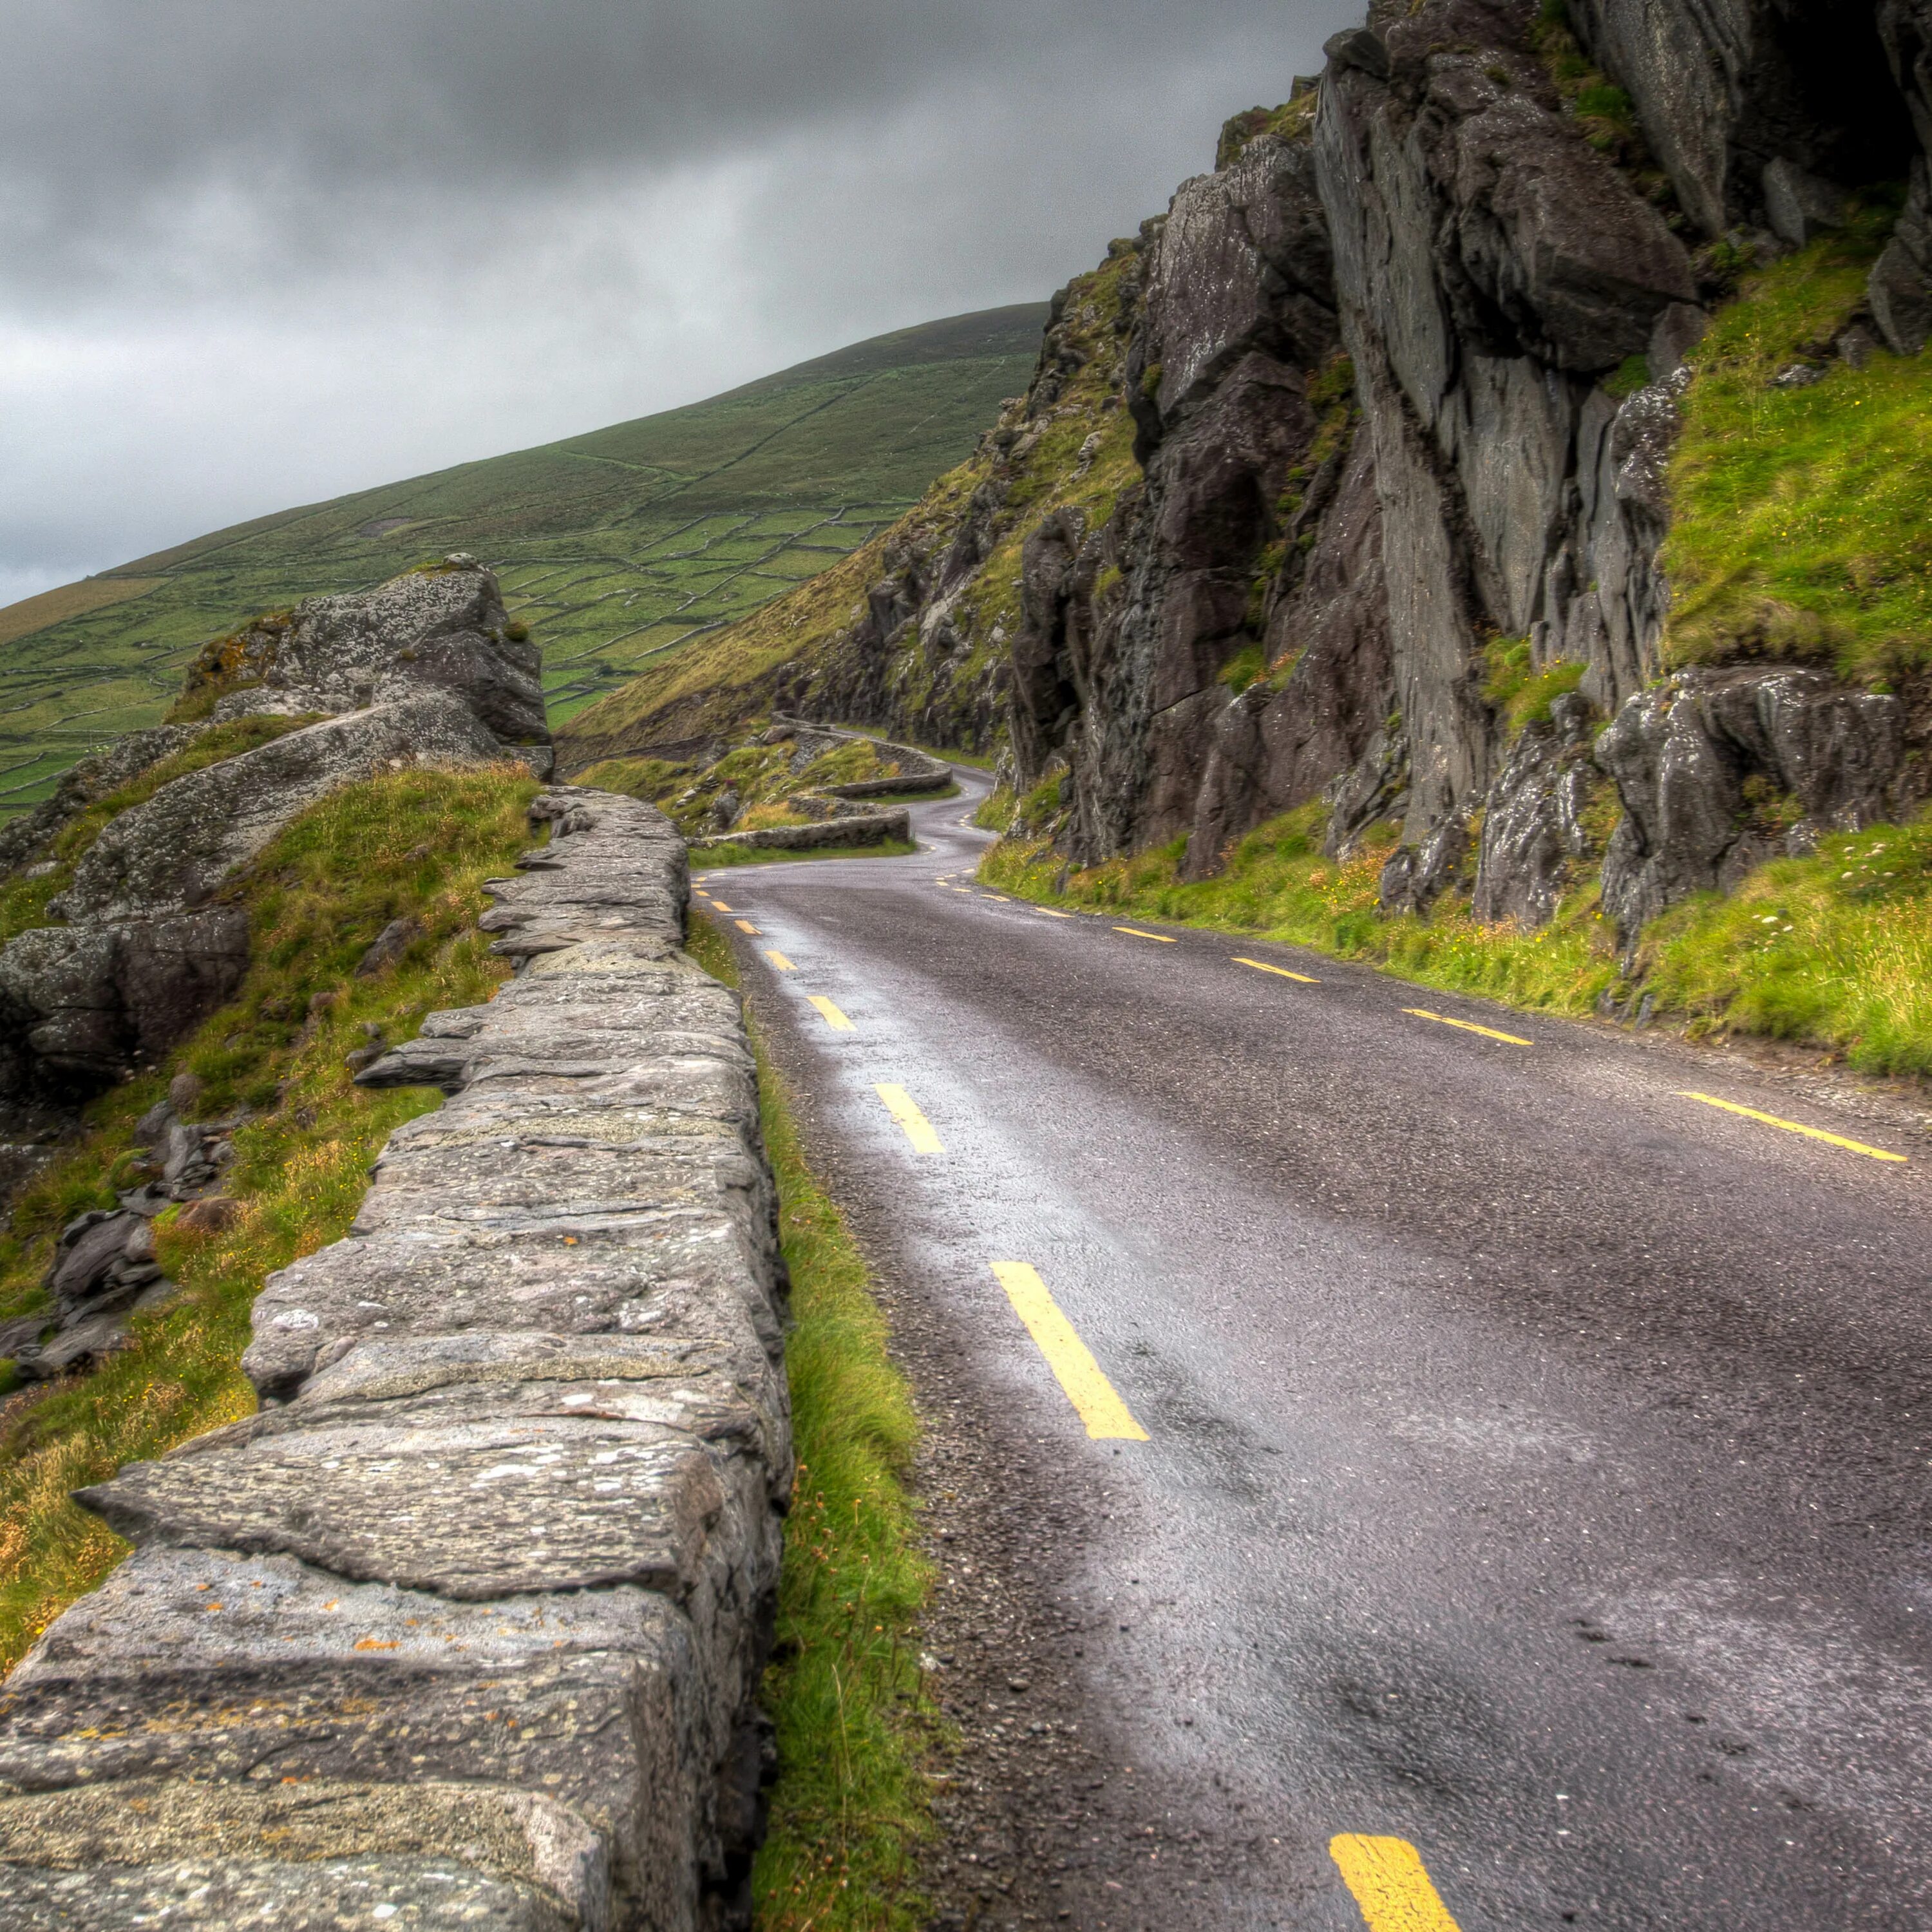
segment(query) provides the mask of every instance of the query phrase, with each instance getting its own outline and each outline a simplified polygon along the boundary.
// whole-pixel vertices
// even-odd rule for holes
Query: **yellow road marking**
[[[1531,1046],[1534,1043],[1531,1040],[1421,1009],[1404,1009],[1406,1013],[1502,1042],[1522,1046]]]
[[[1736,1114],[1882,1161],[1905,1163],[1909,1157],[1739,1105],[1701,1092],[1682,1091],[1678,1096],[1691,1099]]]
[[[820,1012],[833,1030],[854,1031],[854,1023],[827,998],[814,995],[808,997],[808,1004]]]
[[[728,914],[734,910],[724,903],[714,898],[711,902],[713,908],[721,912]]]
[[[1042,907],[1035,906],[1032,909],[1046,916],[1063,919],[1070,919],[1074,916],[1065,912]]]
[[[781,952],[775,950],[766,950],[764,956],[776,970],[787,972],[796,970],[794,964]]]
[[[1458,1928],[1432,1884],[1420,1855],[1412,1844],[1396,1838],[1342,1834],[1331,1838],[1329,1851],[1372,1932],[1458,1932]]]
[[[1000,896],[996,895],[981,893],[980,896],[998,903],[1009,903],[1008,900]]]
[[[1236,956],[1233,962],[1258,970],[1301,982],[1312,984],[1319,983],[1318,980],[1311,976],[1294,972],[1264,962]]]
[[[740,930],[748,934],[758,935],[759,929],[749,922],[741,918],[734,920],[734,923]]]
[[[943,1143],[926,1118],[902,1087],[894,1084],[877,1084],[874,1090],[904,1132],[916,1153],[942,1154],[945,1150]]]
[[[1147,1432],[1139,1425],[1053,1298],[1038,1273],[1030,1264],[1007,1262],[992,1263],[994,1272],[1093,1439],[1149,1441]]]
[[[1156,940],[1163,943],[1176,943],[1173,936],[1160,934],[1122,926],[1116,926],[1112,929],[1118,932]]]

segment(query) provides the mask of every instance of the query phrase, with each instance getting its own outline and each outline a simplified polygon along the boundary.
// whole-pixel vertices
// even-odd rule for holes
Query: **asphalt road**
[[[1054,1585],[1085,1612],[1084,1670],[1120,1748],[1196,1806],[1237,1808],[1271,1849],[1212,1898],[1174,1898],[1165,1925],[1479,1932],[1571,1924],[1702,1932],[1932,1926],[1932,1548],[1926,1532],[1932,1377],[1932,1145],[1708,1055],[1433,992],[1289,948],[1002,902],[971,878],[986,838],[964,824],[986,781],[962,771],[967,796],[916,808],[916,857],[742,868],[707,875],[758,1005],[795,1032],[814,1108],[892,1232],[898,1264],[968,1338],[988,1413],[1052,1450],[1052,1478],[1088,1508]],[[1888,1162],[1687,1097],[1696,1092],[1911,1158]],[[1413,1846],[1440,1906],[1395,1846]]]

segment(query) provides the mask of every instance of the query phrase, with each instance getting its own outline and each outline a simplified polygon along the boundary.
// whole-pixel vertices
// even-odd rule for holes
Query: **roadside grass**
[[[93,1372],[16,1398],[0,1430],[0,1667],[10,1667],[52,1618],[118,1563],[128,1546],[69,1500],[69,1492],[254,1409],[254,1395],[238,1368],[253,1300],[267,1274],[345,1234],[367,1188],[369,1163],[397,1125],[440,1103],[431,1089],[374,1093],[356,1088],[344,1059],[376,1028],[392,1043],[412,1036],[428,1010],[486,1000],[508,973],[474,925],[484,906],[482,880],[501,874],[531,838],[524,808],[536,788],[524,766],[391,774],[332,794],[285,828],[232,890],[250,910],[252,964],[238,994],[155,1072],[114,1090],[93,1106],[86,1138],[22,1194],[0,1247],[0,1313],[29,1312],[45,1300],[41,1284],[58,1230],[77,1213],[108,1205],[142,1173],[132,1128],[180,1070],[203,1081],[197,1115],[216,1119],[247,1107],[226,1190],[238,1205],[231,1224],[219,1231],[182,1229],[171,1209],[157,1225],[159,1258],[181,1291],[167,1306],[135,1319],[132,1346]],[[422,929],[397,962],[363,979],[353,970],[369,944],[389,921],[407,916]]]
[[[928,1918],[910,1848],[934,1832],[923,1764],[941,1734],[920,1670],[917,1628],[932,1576],[916,1544],[914,1507],[904,1485],[919,1430],[908,1386],[886,1351],[886,1322],[871,1292],[867,1268],[836,1206],[818,1184],[806,1162],[785,1085],[758,1048],[763,1133],[779,1186],[782,1245],[790,1276],[792,1324],[786,1347],[798,1472],[787,1530],[776,1642],[764,1699],[776,1723],[780,1768],[768,1837],[754,1870],[756,1921],[765,1932],[913,1932]],[[740,983],[729,945],[709,920],[692,920],[688,950],[704,968],[730,986]]]
[[[1379,872],[1394,843],[1392,832],[1342,864],[1322,857],[1323,807],[1312,804],[1262,826],[1238,844],[1220,877],[1189,884],[1175,878],[1185,841],[1061,878],[1061,863],[1046,841],[1005,838],[981,862],[980,879],[1019,898],[1258,936],[1365,963],[1420,984],[1492,998],[1528,1010],[1580,1016],[1594,1012],[1604,992],[1653,994],[1659,1014],[1697,1038],[1734,1034],[1783,1038],[1827,1052],[1862,1072],[1884,1076],[1932,1076],[1932,810],[1907,824],[1825,838],[1811,858],[1774,860],[1750,874],[1732,897],[1706,893],[1665,914],[1640,936],[1634,977],[1621,974],[1594,878],[1581,882],[1550,925],[1535,932],[1473,919],[1466,897],[1446,894],[1426,916],[1384,917],[1377,909]]]
[[[1393,827],[1343,862],[1324,857],[1324,808],[1316,803],[1268,822],[1240,842],[1220,876],[1190,884],[1176,877],[1186,840],[1071,874],[1057,891],[1059,862],[1046,844],[1004,840],[982,860],[979,874],[985,882],[1028,899],[1130,914],[1306,946],[1345,959],[1364,961],[1424,984],[1498,998],[1532,1009],[1584,1012],[1618,976],[1606,923],[1598,914],[1596,890],[1580,891],[1543,932],[1525,934],[1511,925],[1485,926],[1470,916],[1466,898],[1446,894],[1427,917],[1383,918],[1376,910],[1381,871],[1396,842]]]
[[[1828,658],[1847,677],[1877,682],[1932,662],[1932,357],[1874,351],[1858,369],[1834,356],[1831,344],[1864,303],[1866,274],[1890,225],[1888,210],[1867,206],[1846,227],[1748,278],[1740,298],[1720,310],[1690,359],[1695,375],[1683,405],[1683,429],[1669,472],[1673,517],[1661,557],[1673,590],[1665,649],[1678,664],[1754,654]],[[1772,378],[1799,364],[1818,371],[1818,379],[1801,386],[1774,386]]]
[[[870,844],[792,850],[742,847],[728,844],[694,845],[690,848],[690,862],[694,868],[715,870],[749,865],[836,859],[896,857],[910,855],[919,850],[915,842],[888,839]]]

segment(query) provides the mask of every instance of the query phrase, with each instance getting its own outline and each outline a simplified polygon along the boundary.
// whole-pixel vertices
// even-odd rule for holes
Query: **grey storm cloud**
[[[661,408],[872,333],[965,308],[1043,296],[1208,162],[1220,117],[1280,98],[1360,0],[1,0],[10,106],[0,122],[0,598],[241,516]]]

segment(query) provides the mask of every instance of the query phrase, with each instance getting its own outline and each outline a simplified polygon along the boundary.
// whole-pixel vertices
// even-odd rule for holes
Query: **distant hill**
[[[872,339],[698,404],[556,442],[275,514],[206,536],[0,610],[0,814],[30,807],[74,759],[110,737],[157,722],[173,698],[184,663],[199,645],[255,614],[316,594],[365,588],[428,556],[466,549],[496,567],[509,604],[542,642],[553,723],[622,682],[646,659],[741,616],[848,554],[893,521],[969,449],[1005,397],[1025,388],[1047,315],[1042,303],[953,317]]]

